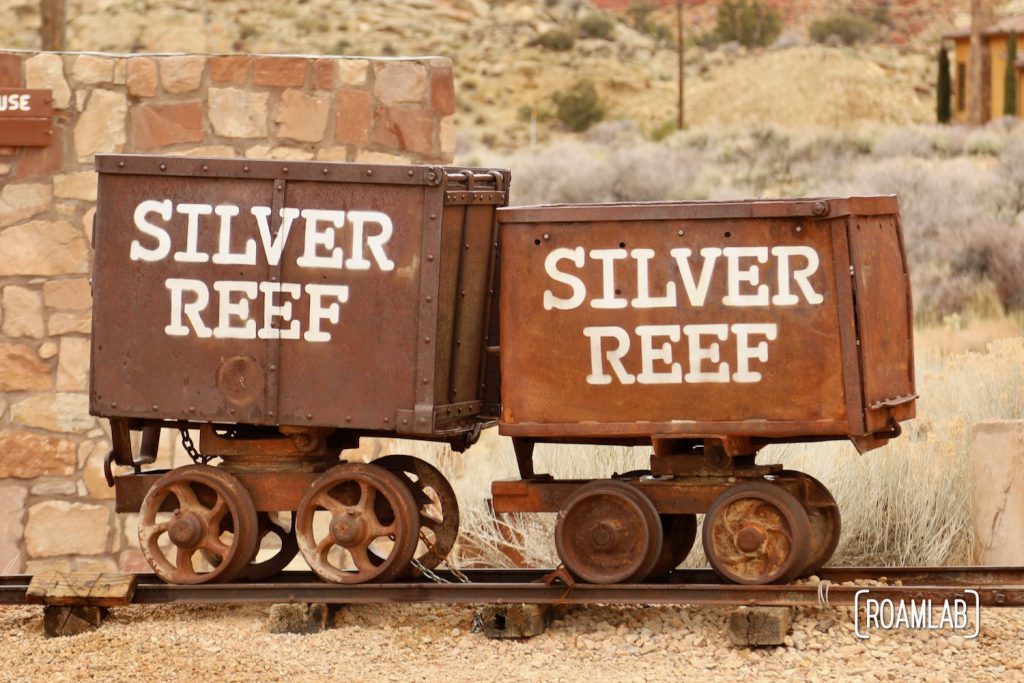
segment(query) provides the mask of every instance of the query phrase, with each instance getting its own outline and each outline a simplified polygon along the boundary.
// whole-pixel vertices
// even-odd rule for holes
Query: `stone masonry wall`
[[[146,570],[138,549],[135,515],[117,515],[101,469],[109,447],[108,426],[88,413],[91,232],[97,188],[93,159],[97,152],[138,152],[180,155],[390,163],[450,163],[454,150],[454,95],[451,64],[447,59],[375,59],[279,56],[134,55],[0,52],[0,86],[51,89],[55,111],[53,144],[44,148],[0,148],[0,573],[37,572],[52,569],[87,571]],[[186,461],[171,434],[164,433],[159,466],[179,465]]]

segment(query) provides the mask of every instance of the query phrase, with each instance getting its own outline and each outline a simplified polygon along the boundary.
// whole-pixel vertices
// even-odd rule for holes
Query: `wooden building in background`
[[[1024,118],[1024,14],[1001,18],[982,32],[984,69],[987,76],[982,84],[983,122],[1004,116],[1005,92],[1005,78],[1009,39],[1012,34],[1016,34],[1017,48],[1017,59],[1014,67],[1017,81],[1016,117]],[[943,36],[955,45],[951,61],[952,75],[952,121],[960,123],[968,123],[968,105],[967,98],[969,71],[968,60],[970,44],[970,30],[966,29]]]

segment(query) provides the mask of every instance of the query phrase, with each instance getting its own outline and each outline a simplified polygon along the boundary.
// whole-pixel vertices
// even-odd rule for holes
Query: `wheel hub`
[[[591,545],[594,551],[610,551],[616,548],[619,544],[619,538],[622,530],[621,525],[614,522],[604,521],[599,521],[591,528],[590,539]]]
[[[344,547],[352,547],[359,544],[364,538],[368,527],[359,510],[351,508],[332,518],[330,525],[330,534],[335,543]]]
[[[748,525],[739,530],[736,537],[736,543],[738,548],[745,553],[753,553],[759,550],[763,545],[766,539],[763,530],[753,525]]]
[[[168,536],[174,545],[181,548],[194,548],[198,546],[204,536],[205,526],[199,516],[192,512],[181,512],[180,510],[175,512],[173,518],[168,527]]]

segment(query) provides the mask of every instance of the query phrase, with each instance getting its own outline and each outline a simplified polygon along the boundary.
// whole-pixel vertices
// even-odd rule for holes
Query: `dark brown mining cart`
[[[452,503],[445,519],[430,521],[431,549],[419,559],[436,565],[454,542],[458,521],[454,493],[427,463],[394,457],[383,468],[338,464],[338,454],[366,435],[398,435],[449,442],[461,451],[496,417],[498,408],[496,208],[507,203],[508,171],[455,168],[110,155],[98,157],[99,193],[95,225],[94,314],[90,399],[92,413],[111,419],[114,463],[134,470],[115,478],[118,511],[142,511],[139,540],[156,573],[173,582],[197,582],[267,574],[285,565],[295,553],[294,534],[309,564],[327,578],[340,581],[387,580],[406,568],[418,543],[422,488],[404,483],[436,481],[431,490]],[[142,474],[140,466],[153,461],[161,429],[179,429],[196,464],[164,474]],[[253,570],[250,561],[267,534],[281,537],[284,550],[267,566]],[[315,512],[344,512],[329,533],[312,528]],[[272,524],[272,514],[294,511],[294,531]],[[142,430],[140,453],[133,455],[130,431]],[[201,430],[197,447],[186,429]],[[217,456],[223,462],[216,468],[204,464]]]
[[[755,583],[787,580],[821,567],[835,549],[840,527],[835,502],[824,487],[808,476],[754,463],[755,452],[768,443],[850,438],[862,452],[885,443],[914,412],[910,293],[896,198],[575,205],[507,208],[498,211],[502,235],[502,433],[513,437],[523,479],[493,484],[494,508],[500,512],[560,512],[556,542],[562,559],[572,572],[596,581],[634,581],[677,565],[693,544],[697,513],[707,513],[702,540],[713,567],[730,580]],[[652,444],[651,470],[623,481],[558,481],[533,472],[532,451],[536,442]]]

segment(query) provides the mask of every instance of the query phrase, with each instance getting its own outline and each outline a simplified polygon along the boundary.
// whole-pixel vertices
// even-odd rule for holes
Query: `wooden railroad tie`
[[[134,595],[137,579],[135,575],[96,573],[52,572],[33,576],[26,592],[26,601],[44,604],[44,632],[48,637],[67,636],[95,630],[99,627],[109,607],[129,605]]]

